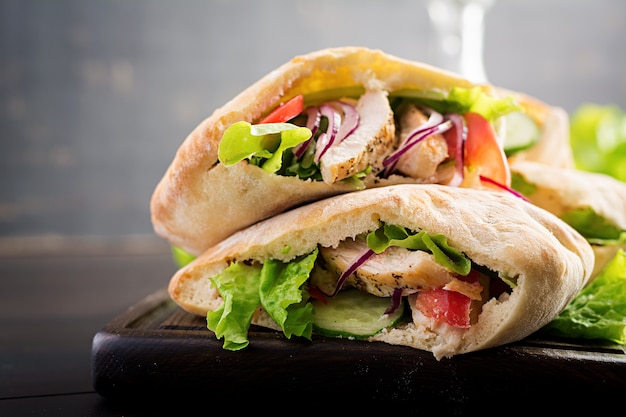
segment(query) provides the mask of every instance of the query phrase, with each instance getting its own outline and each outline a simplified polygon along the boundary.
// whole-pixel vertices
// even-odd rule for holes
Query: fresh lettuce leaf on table
[[[594,280],[580,292],[558,317],[542,329],[544,333],[561,337],[587,339],[602,339],[626,346],[626,253],[620,249],[617,254]]]
[[[542,333],[567,338],[592,339],[605,340],[626,346],[626,254],[620,249],[616,255],[593,281],[585,287],[557,318],[542,329]],[[570,141],[577,169],[609,175],[626,182],[626,113],[615,105],[602,105],[589,103],[581,106],[570,116]],[[569,218],[588,232],[586,237],[593,244],[611,244],[610,239],[617,239],[613,244],[621,244],[625,235],[622,231],[610,230],[591,213],[576,213],[576,218]],[[583,228],[581,223],[587,222],[587,226]]]

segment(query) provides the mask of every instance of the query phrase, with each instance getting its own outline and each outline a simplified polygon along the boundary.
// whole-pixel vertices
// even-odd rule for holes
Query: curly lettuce
[[[267,172],[274,173],[281,169],[284,150],[290,149],[308,140],[312,135],[311,130],[288,123],[270,123],[253,125],[247,122],[239,121],[227,128],[220,142],[218,150],[218,158],[224,165],[229,166],[246,159],[251,160]]]
[[[241,350],[249,344],[248,332],[255,312],[260,305],[281,328],[287,339],[294,335],[311,339],[314,313],[312,305],[308,302],[309,296],[304,286],[312,270],[318,253],[317,249],[310,254],[287,263],[276,260],[269,259],[262,264],[248,264],[241,262],[235,262],[218,274],[210,278],[211,282],[218,290],[224,302],[218,309],[207,313],[207,327],[216,334],[217,339],[224,339],[223,348],[227,350]]]
[[[626,346],[626,253],[620,249],[616,255],[593,281],[583,289],[569,305],[563,310],[559,316],[542,329],[542,332],[559,337],[572,338],[605,340]]]
[[[471,261],[463,253],[448,245],[446,237],[440,234],[434,235],[430,235],[423,231],[415,233],[409,231],[405,228],[400,226],[384,224],[383,226],[372,232],[367,235],[366,239],[368,247],[376,253],[381,253],[391,246],[402,247],[406,249],[427,251],[433,255],[436,262],[452,271],[464,276],[469,274],[471,267]]]

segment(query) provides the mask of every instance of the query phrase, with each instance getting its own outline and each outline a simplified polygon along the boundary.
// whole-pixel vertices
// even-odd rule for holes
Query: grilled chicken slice
[[[435,134],[426,138],[408,150],[398,161],[396,168],[397,171],[405,175],[422,181],[434,183],[439,182],[437,179],[437,168],[448,156],[448,148],[445,138],[440,134]],[[427,122],[428,118],[414,103],[405,102],[398,107],[397,111],[398,127],[397,132],[399,139],[399,143],[403,143],[404,141],[413,130]]]
[[[332,184],[364,170],[371,165],[374,173],[382,168],[383,157],[391,151],[395,136],[395,125],[391,108],[386,93],[380,90],[368,90],[362,95],[357,104],[356,109],[360,116],[360,123],[354,132],[338,144],[334,145],[322,156],[320,164],[323,181],[328,184]]]
[[[390,247],[382,253],[374,255],[361,265],[346,282],[362,290],[378,296],[391,296],[396,288],[403,288],[403,295],[408,295],[419,290],[432,289],[443,286],[457,280],[452,273],[444,267],[435,262],[432,255],[423,251],[412,251],[398,247]],[[336,248],[321,248],[320,253],[326,263],[326,267],[339,275],[344,270],[368,248],[363,239],[349,240],[343,242]]]

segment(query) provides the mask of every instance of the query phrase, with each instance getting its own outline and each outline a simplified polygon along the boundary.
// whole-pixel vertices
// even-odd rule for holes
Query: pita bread
[[[475,85],[455,74],[427,65],[402,59],[377,50],[355,47],[325,49],[296,57],[265,76],[218,109],[195,128],[181,145],[167,170],[153,192],[150,205],[153,225],[156,233],[195,256],[238,230],[290,208],[329,196],[355,191],[354,187],[341,182],[328,183],[274,175],[243,161],[227,168],[217,160],[218,145],[225,130],[237,121],[255,122],[276,106],[300,94],[310,99],[327,91],[372,90],[398,95],[420,92],[442,98],[454,87],[471,88]],[[387,179],[371,178],[365,179],[366,187],[377,187],[403,182],[416,182],[413,178],[394,175]],[[532,102],[533,113],[539,122],[545,121],[542,115],[551,108],[539,102]],[[494,96],[498,94],[491,85],[480,85],[483,91]]]
[[[508,90],[501,88],[496,88],[500,95],[513,95],[516,101],[541,129],[540,137],[532,147],[515,153],[509,159],[510,164],[516,161],[526,161],[540,163],[549,166],[572,169],[575,165],[573,153],[570,145],[569,122],[569,116],[566,110],[557,106],[550,106],[535,98],[522,93]]]
[[[509,164],[513,173],[520,176],[533,187],[533,192],[525,194],[529,201],[561,218],[565,213],[578,209],[591,209],[607,223],[619,230],[626,231],[626,183],[618,180],[611,176],[604,174],[546,165],[540,163],[527,161],[515,161]],[[596,259],[592,279],[598,274],[615,255],[620,248],[626,249],[626,245],[621,244],[609,245],[593,244]]]
[[[348,193],[312,203],[275,216],[236,233],[208,250],[173,276],[168,289],[172,299],[184,309],[194,314],[203,315],[218,308],[223,301],[208,279],[236,261],[262,262],[269,257],[287,262],[297,256],[311,253],[317,247],[338,247],[343,240],[377,229],[382,222],[432,234],[444,234],[451,246],[464,253],[476,264],[484,266],[502,276],[513,277],[518,284],[512,291],[486,301],[476,323],[468,329],[460,329],[429,322],[409,323],[379,333],[367,340],[407,346],[432,352],[438,359],[509,343],[522,339],[551,321],[573,298],[587,282],[593,266],[593,253],[587,241],[556,216],[511,194],[427,184],[403,184]],[[253,323],[275,328],[275,324],[262,310]]]

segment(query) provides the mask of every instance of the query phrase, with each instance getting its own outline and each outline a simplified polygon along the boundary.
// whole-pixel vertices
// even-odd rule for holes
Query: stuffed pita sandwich
[[[517,161],[511,164],[513,183],[513,188],[538,206],[556,215],[574,228],[591,243],[595,254],[595,262],[592,279],[601,271],[620,249],[626,249],[626,184],[609,175],[573,169],[562,168],[529,161]]]
[[[170,282],[169,294],[187,312],[207,317],[208,326],[229,350],[239,350],[254,342],[247,339],[251,323],[283,331],[285,336],[311,338],[316,334],[381,342],[430,351],[439,359],[513,342],[524,338],[552,320],[586,284],[593,266],[593,252],[586,240],[572,228],[552,214],[511,194],[430,184],[400,184],[338,195],[284,212],[240,231],[214,246],[175,273]]]
[[[515,94],[486,85],[473,84],[457,75],[426,65],[365,48],[346,47],[326,49],[295,57],[250,86],[199,124],[182,143],[169,167],[155,189],[151,201],[152,222],[156,233],[190,254],[196,256],[236,231],[293,207],[334,195],[400,183],[431,183],[472,188],[507,188],[510,184],[510,174],[503,148],[505,127],[503,116],[514,112],[525,126],[516,140],[518,150],[529,147],[529,136],[549,125],[551,107],[521,95],[517,104]]]

